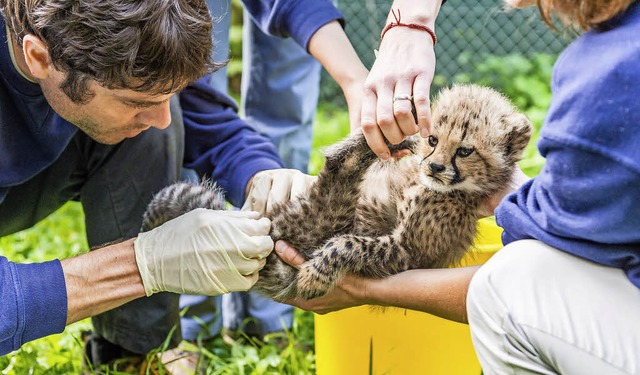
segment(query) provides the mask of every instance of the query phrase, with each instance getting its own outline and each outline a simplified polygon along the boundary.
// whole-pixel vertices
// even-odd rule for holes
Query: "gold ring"
[[[394,97],[393,100],[394,104],[396,101],[403,100],[408,100],[412,101],[413,99],[413,97],[408,95],[399,95]]]

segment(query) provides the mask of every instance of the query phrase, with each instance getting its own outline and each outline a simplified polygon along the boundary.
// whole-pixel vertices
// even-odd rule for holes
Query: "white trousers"
[[[477,272],[471,283],[467,299],[468,317],[474,345],[485,374],[538,374],[597,375],[640,374],[640,290],[630,282],[622,270],[599,265],[560,251],[533,239],[513,242],[501,250]]]

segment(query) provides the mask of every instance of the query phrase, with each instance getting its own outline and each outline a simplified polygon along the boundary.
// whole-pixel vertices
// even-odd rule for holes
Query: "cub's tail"
[[[215,210],[222,210],[225,206],[225,199],[221,189],[213,182],[205,181],[199,184],[184,182],[178,182],[166,187],[156,194],[148,205],[143,217],[142,232],[150,230],[170,220],[197,208],[205,208]]]

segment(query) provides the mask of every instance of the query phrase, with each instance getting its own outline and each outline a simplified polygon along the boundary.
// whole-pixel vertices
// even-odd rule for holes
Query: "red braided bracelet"
[[[393,9],[391,11],[394,17],[396,22],[392,22],[387,25],[383,30],[381,34],[381,41],[388,30],[394,27],[401,26],[421,30],[427,32],[431,37],[433,41],[434,47],[437,41],[437,37],[434,31],[430,28],[428,26],[415,23],[402,23],[401,20],[400,10],[398,9],[396,14]]]

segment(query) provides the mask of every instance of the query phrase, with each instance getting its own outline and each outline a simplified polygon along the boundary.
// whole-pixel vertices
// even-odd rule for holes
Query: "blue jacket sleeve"
[[[239,208],[244,202],[246,185],[254,174],[263,170],[282,168],[283,164],[274,145],[268,138],[258,133],[256,129],[237,115],[237,107],[232,98],[213,89],[209,83],[209,76],[205,76],[182,91],[180,95],[180,102],[182,109],[185,128],[185,167],[193,169],[201,176],[209,177],[216,182],[225,190],[227,200]]]
[[[67,303],[66,286],[60,262],[56,260],[43,263],[29,264],[17,264],[10,262],[4,257],[0,257],[0,320],[0,356],[8,353],[21,347],[25,343],[52,334],[62,332],[66,324],[67,314]]]
[[[341,12],[328,0],[255,0],[249,1],[243,0],[243,4],[256,24],[260,27],[262,31],[272,36],[287,37],[291,37],[306,50],[311,36],[322,26],[332,21],[337,20],[344,24],[344,18]]]

